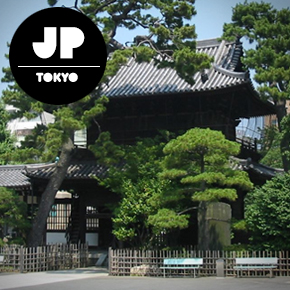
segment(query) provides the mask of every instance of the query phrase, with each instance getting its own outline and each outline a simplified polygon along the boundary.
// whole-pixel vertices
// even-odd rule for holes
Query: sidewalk
[[[86,268],[88,269],[82,269],[62,271],[54,271],[37,273],[19,274],[0,274],[0,290],[8,289],[19,290],[89,290],[95,289],[102,290],[183,290],[191,290],[195,289],[202,290],[234,290],[290,290],[290,277],[262,278],[218,278],[214,277],[188,278],[138,277],[122,277],[108,276],[107,269]]]
[[[107,269],[97,268],[91,267],[93,268],[89,268],[70,270],[65,270],[44,272],[30,273],[23,274],[21,273],[0,273],[0,290],[5,289],[9,289],[22,287],[26,287],[40,285],[53,283],[64,282],[75,280],[91,278],[102,277],[108,276],[108,272]]]

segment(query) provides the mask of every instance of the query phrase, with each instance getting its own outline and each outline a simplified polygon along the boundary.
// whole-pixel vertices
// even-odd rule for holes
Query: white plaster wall
[[[65,233],[59,232],[47,232],[46,239],[47,244],[56,243],[67,243],[65,236]],[[99,238],[98,233],[86,233],[86,241],[89,245],[90,246],[98,246]]]
[[[98,246],[99,238],[98,233],[86,233],[86,242],[87,242],[89,246]]]
[[[67,243],[67,241],[65,237],[65,233],[63,232],[47,232],[46,239],[47,244],[56,243]]]

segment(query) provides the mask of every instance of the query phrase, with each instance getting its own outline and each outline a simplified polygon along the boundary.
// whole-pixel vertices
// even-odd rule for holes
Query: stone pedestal
[[[204,250],[222,250],[224,246],[230,245],[231,241],[231,230],[230,223],[232,214],[230,205],[220,202],[213,203],[209,203],[201,202],[198,211],[198,245],[199,249]]]

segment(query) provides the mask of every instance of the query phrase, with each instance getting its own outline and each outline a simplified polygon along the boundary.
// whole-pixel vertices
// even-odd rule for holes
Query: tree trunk
[[[46,187],[44,192],[42,194],[41,199],[37,213],[35,218],[33,222],[32,228],[28,238],[28,246],[33,247],[39,246],[43,244],[43,236],[45,232],[46,228],[46,222],[50,211],[55,199],[55,196],[64,179],[71,160],[72,154],[74,147],[72,140],[69,138],[65,144],[62,147],[60,158],[56,165],[55,170],[50,179]]]
[[[290,141],[290,137],[289,134],[283,134],[283,136],[280,142],[280,148],[283,166],[285,172],[288,172],[290,167],[290,163],[288,159],[286,154],[283,153],[288,152],[289,152],[290,148],[289,145]],[[277,115],[279,131],[282,132],[282,128],[281,123],[283,118],[287,115],[286,106],[286,100],[281,100],[277,102],[276,103],[276,115]]]

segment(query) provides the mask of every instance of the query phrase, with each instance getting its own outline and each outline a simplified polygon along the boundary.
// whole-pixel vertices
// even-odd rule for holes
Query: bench
[[[277,268],[278,260],[278,258],[274,257],[270,257],[272,258],[236,258],[236,264],[233,269],[237,271],[237,277],[241,277],[239,276],[239,272],[242,277],[242,272],[245,271],[262,271],[269,270],[270,273],[270,277],[273,277],[273,269]]]
[[[184,270],[184,275],[186,270],[194,270],[194,279],[196,276],[196,270],[200,269],[202,267],[203,263],[203,259],[201,258],[166,258],[168,259],[164,259],[163,265],[164,266],[160,268],[164,270],[164,278],[166,274],[166,270],[179,269]]]

